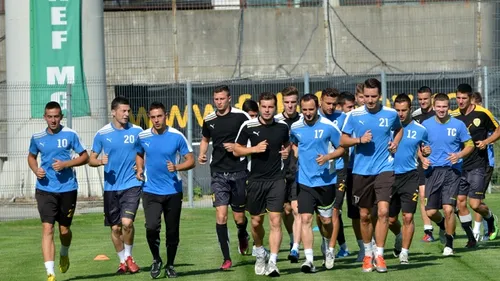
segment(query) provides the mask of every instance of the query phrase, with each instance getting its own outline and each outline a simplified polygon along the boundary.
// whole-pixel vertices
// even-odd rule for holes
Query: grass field
[[[389,270],[387,274],[361,273],[361,264],[355,262],[357,246],[349,223],[346,219],[346,234],[351,256],[336,260],[335,268],[330,271],[321,271],[313,275],[305,275],[300,272],[300,264],[290,264],[286,259],[288,251],[288,235],[284,236],[282,248],[279,257],[278,266],[281,272],[281,279],[292,280],[304,280],[309,277],[318,280],[344,279],[383,280],[500,280],[500,270],[497,265],[500,258],[500,239],[481,243],[478,249],[469,251],[464,248],[466,241],[462,228],[457,227],[458,237],[455,241],[455,257],[441,257],[443,246],[438,242],[427,244],[419,241],[422,235],[422,224],[418,216],[414,242],[410,250],[410,265],[399,265],[399,259],[392,257],[393,234],[389,234],[385,255]],[[255,276],[253,267],[255,258],[251,256],[239,256],[236,250],[236,229],[233,223],[229,224],[232,241],[231,245],[233,264],[232,270],[223,273],[218,270],[222,260],[215,233],[214,209],[183,209],[181,223],[181,242],[175,266],[181,280],[262,280],[270,277]],[[134,275],[114,276],[118,261],[109,237],[109,230],[103,226],[102,214],[75,215],[73,226],[73,241],[70,251],[71,268],[66,274],[57,273],[58,256],[56,260],[56,276],[58,280],[150,280],[149,269],[151,258],[145,237],[143,213],[139,213],[136,223],[136,240],[134,248],[134,258],[142,268],[142,272]],[[0,251],[2,258],[0,269],[0,280],[46,280],[40,246],[40,237],[41,229],[39,220],[24,220],[20,221],[0,223]],[[500,213],[500,194],[488,195],[487,201],[492,209]],[[315,262],[318,269],[321,262],[319,243],[315,244]],[[110,261],[93,261],[97,254],[104,254],[110,257]],[[162,255],[165,259],[164,239],[162,240]],[[315,231],[315,238],[318,242],[319,233]],[[56,242],[56,254],[60,243]]]

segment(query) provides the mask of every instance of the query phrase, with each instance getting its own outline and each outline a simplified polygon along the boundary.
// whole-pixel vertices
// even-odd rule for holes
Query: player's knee
[[[303,227],[306,226],[310,226],[312,224],[313,216],[312,214],[300,214],[301,219],[301,223]]]
[[[478,211],[479,211],[482,206],[481,206],[482,204],[480,200],[478,199],[472,199],[472,197],[469,201],[469,205],[473,210],[477,212]]]
[[[428,209],[430,210],[426,210],[426,215],[430,218],[434,216],[435,214],[436,216],[437,210],[435,209]]]
[[[403,213],[403,224],[407,226],[412,224],[413,222],[413,214],[409,213],[405,213],[404,215]]]
[[[385,221],[388,217],[388,215],[389,211],[388,208],[384,207],[379,207],[377,211],[377,215],[379,219],[384,219]]]
[[[46,235],[53,235],[54,233],[54,226],[53,224],[43,223],[43,234]]]
[[[369,210],[365,208],[361,208],[359,212],[360,216],[360,219],[359,219],[361,223],[369,223],[371,220],[371,216]]]
[[[60,226],[59,229],[60,235],[68,235],[70,232],[70,227],[68,226]]]
[[[228,217],[227,214],[217,214],[216,217],[216,223],[221,225],[226,224],[227,224]]]
[[[457,198],[457,203],[458,207],[466,207],[467,201],[466,203],[467,196],[462,195],[458,195]]]
[[[449,205],[444,205],[443,208],[443,212],[445,217],[447,218],[451,218],[454,214],[454,210],[453,206]]]
[[[252,228],[256,228],[262,226],[263,222],[263,216],[252,216],[251,221]]]

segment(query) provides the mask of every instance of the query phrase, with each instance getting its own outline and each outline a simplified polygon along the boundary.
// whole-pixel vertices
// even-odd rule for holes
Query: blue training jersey
[[[364,175],[377,175],[383,172],[390,171],[394,171],[394,159],[388,149],[389,143],[392,139],[391,132],[401,128],[402,126],[396,111],[388,107],[382,106],[380,110],[375,113],[370,113],[365,106],[354,109],[348,113],[343,127],[342,132],[356,138],[362,137],[366,131],[371,130],[372,136],[371,142],[362,144],[357,144],[353,151],[354,162],[353,165],[353,174]]]
[[[192,153],[192,148],[183,134],[179,131],[169,126],[162,135],[155,134],[152,129],[145,130],[139,134],[139,140],[136,144],[137,153],[145,154],[145,167],[144,174],[145,182],[142,191],[158,195],[168,195],[182,192],[182,182],[178,172],[169,172],[167,166],[167,161],[177,164],[180,161],[179,156],[183,157],[189,153]]]
[[[436,118],[438,117],[434,117],[426,120],[421,124],[427,129],[428,134],[429,144],[432,150],[431,154],[428,158],[430,162],[431,167],[452,167],[458,170],[461,170],[463,160],[459,159],[457,163],[452,165],[450,161],[446,159],[452,153],[456,153],[460,152],[464,142],[472,139],[464,123],[456,118],[452,117],[444,124],[440,123]]]
[[[135,143],[138,138],[139,133],[142,132],[142,128],[138,126],[128,123],[127,127],[123,129],[118,129],[114,127],[113,123],[109,123],[99,130],[94,137],[92,151],[98,154],[105,153],[108,157],[108,163],[104,167],[104,191],[116,191],[128,189],[134,187],[141,186],[143,183],[136,179],[136,174],[134,169],[136,152]]]
[[[344,123],[346,118],[346,114],[341,111],[335,111],[331,114],[325,114],[320,111],[322,110],[318,110],[319,115],[320,115],[326,118],[332,122],[339,130],[340,131]],[[344,161],[343,156],[335,160],[335,165],[337,170],[340,170],[344,168]]]
[[[428,143],[428,137],[427,130],[421,125],[415,121],[411,121],[410,123],[403,127],[403,135],[396,152],[394,156],[394,166],[395,174],[402,174],[417,169],[418,150],[422,144],[427,145]]]
[[[298,183],[310,187],[317,187],[331,185],[337,183],[335,161],[329,161],[321,166],[315,161],[319,154],[324,155],[330,153],[330,143],[335,148],[340,145],[340,132],[336,126],[330,121],[324,117],[318,116],[318,120],[312,125],[305,124],[303,117],[291,125],[291,131],[290,141],[298,146]]]
[[[44,191],[58,193],[67,192],[77,190],[78,186],[76,175],[73,168],[66,168],[57,172],[51,167],[55,159],[65,162],[72,159],[72,151],[78,154],[86,151],[76,131],[66,127],[62,126],[61,130],[55,134],[50,134],[47,129],[37,133],[33,134],[30,142],[29,153],[36,155],[41,154],[41,168],[45,170],[46,176],[42,179],[37,179],[36,188]]]

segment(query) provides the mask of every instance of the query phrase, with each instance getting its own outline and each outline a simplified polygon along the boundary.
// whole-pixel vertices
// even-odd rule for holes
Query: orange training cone
[[[98,255],[93,259],[96,261],[101,261],[110,260],[109,257],[108,257],[105,255],[104,255],[100,254],[102,255]]]

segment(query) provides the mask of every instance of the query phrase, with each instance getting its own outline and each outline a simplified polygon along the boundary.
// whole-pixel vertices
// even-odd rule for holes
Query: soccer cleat
[[[276,263],[272,262],[269,262],[267,265],[265,273],[266,276],[273,277],[279,277],[280,275],[279,269],[277,268]]]
[[[301,271],[304,273],[315,273],[316,271],[316,269],[313,263],[309,261],[306,260],[301,266]]]
[[[47,281],[56,281],[56,279],[54,275],[50,274],[48,274],[47,279]]]
[[[434,242],[435,240],[432,234],[427,234],[427,232],[421,240],[423,242]]]
[[[373,268],[373,260],[372,256],[367,256],[365,255],[363,259],[362,271],[365,272],[372,272]]]
[[[334,266],[335,256],[333,251],[327,250],[325,254],[325,261],[324,265],[326,269],[332,269]]]
[[[408,257],[408,253],[405,253],[401,252],[399,256],[400,264],[405,264],[403,265],[409,264]]]
[[[246,255],[248,254],[249,246],[249,238],[247,234],[246,236],[242,237],[243,238],[238,237],[239,243],[238,248],[238,252],[242,255]]]
[[[445,247],[443,251],[443,254],[441,255],[446,256],[450,256],[454,255],[454,253],[453,249],[449,247]]]
[[[445,230],[441,229],[440,229],[439,233],[439,237],[440,241],[442,244],[446,244],[446,239],[445,234],[446,234]]]
[[[350,251],[349,253],[348,249],[345,249],[341,247],[340,248],[338,252],[335,257],[337,258],[341,258],[346,257],[350,255]]]
[[[298,261],[300,257],[299,252],[295,250],[292,249],[290,252],[290,254],[288,256],[288,261],[289,259],[291,263],[298,263]]]
[[[488,234],[489,240],[494,240],[497,238],[499,231],[498,222],[498,218],[496,215],[492,215],[493,217],[493,225],[489,225],[488,230],[489,230]]]
[[[470,248],[468,249],[476,248],[477,246],[477,241],[475,240],[469,240],[465,246],[465,248]]]
[[[269,255],[266,250],[265,252],[264,250],[264,254],[258,254],[256,258],[256,262],[254,268],[255,274],[258,275],[264,275],[266,272],[266,268],[269,257]]]
[[[399,257],[400,253],[401,253],[402,243],[402,235],[397,235],[399,236],[396,236],[394,247],[393,253],[394,257]]]
[[[171,264],[170,266],[166,266],[165,269],[165,276],[169,278],[177,278],[177,274],[173,266]]]
[[[380,255],[375,258],[375,265],[374,263],[377,272],[382,273],[383,273],[387,272],[387,268],[385,260],[383,257],[383,256]]]
[[[479,232],[473,232],[474,238],[476,242],[479,242],[483,240],[482,236],[481,235]]]
[[[60,272],[63,273],[67,272],[67,269],[68,271],[70,265],[69,256],[60,256],[59,267]]]
[[[163,265],[161,260],[158,261],[154,260],[151,266],[150,273],[151,278],[155,279],[160,277],[161,273],[162,265]]]
[[[131,256],[128,256],[126,260],[126,264],[129,272],[133,274],[139,272],[140,268],[139,267],[135,262]]]
[[[225,260],[221,266],[220,265],[220,270],[224,271],[229,270],[229,267],[230,269],[232,265],[232,261],[230,260]]]
[[[117,269],[116,274],[125,274],[127,271],[127,265],[124,263],[120,263],[118,270]]]

